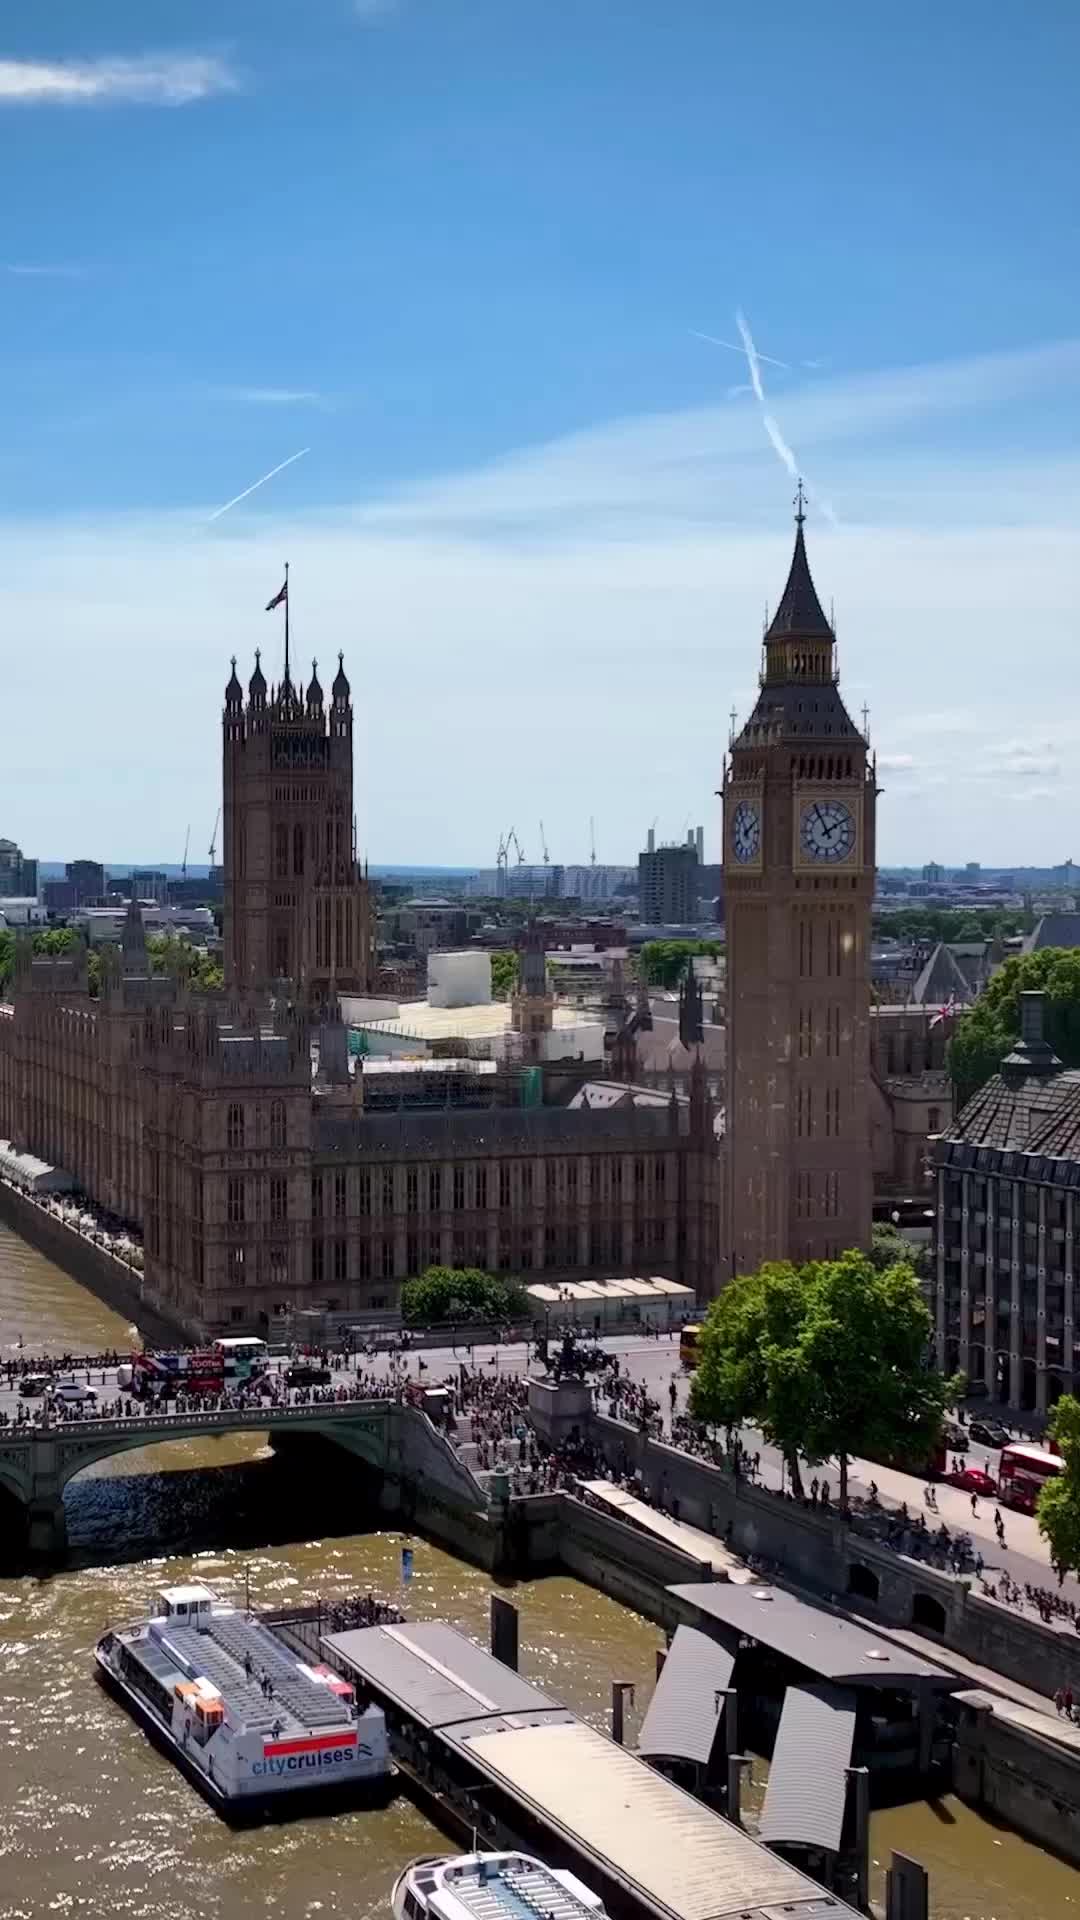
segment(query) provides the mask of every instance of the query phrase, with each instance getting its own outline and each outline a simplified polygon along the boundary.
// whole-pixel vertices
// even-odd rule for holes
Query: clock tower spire
[[[733,739],[724,773],[724,870],[728,999],[727,1134],[730,1236],[728,1271],[749,1271],[765,1260],[822,1258],[870,1241],[872,1188],[869,1106],[869,969],[874,870],[875,788],[866,742],[845,709],[836,680],[835,635],[812,580],[804,535],[805,499],[801,483],[795,501],[795,544],[787,582],[766,633],[757,704]]]

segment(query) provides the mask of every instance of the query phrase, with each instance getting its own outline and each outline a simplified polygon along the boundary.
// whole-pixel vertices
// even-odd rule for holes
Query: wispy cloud
[[[246,404],[271,407],[310,406],[325,408],[328,404],[325,397],[316,390],[264,387],[228,389],[229,398]]]
[[[911,772],[915,769],[916,763],[913,755],[909,753],[882,753],[877,756],[877,766],[879,770],[896,774],[902,774]]]
[[[84,266],[71,264],[43,263],[23,263],[5,263],[3,270],[10,275],[25,278],[79,279],[86,277],[87,270]]]
[[[239,81],[231,67],[219,56],[208,54],[162,53],[131,57],[107,57],[92,61],[43,61],[0,59],[0,106],[134,104],[177,107],[237,89]]]

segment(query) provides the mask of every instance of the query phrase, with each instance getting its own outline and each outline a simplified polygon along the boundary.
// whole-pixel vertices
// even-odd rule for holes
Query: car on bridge
[[[45,1394],[52,1384],[52,1375],[45,1373],[32,1373],[23,1376],[19,1385],[19,1392],[22,1397],[39,1397]]]
[[[97,1389],[87,1383],[72,1378],[56,1381],[50,1388],[50,1396],[53,1401],[66,1405],[87,1405],[96,1404],[98,1397]]]

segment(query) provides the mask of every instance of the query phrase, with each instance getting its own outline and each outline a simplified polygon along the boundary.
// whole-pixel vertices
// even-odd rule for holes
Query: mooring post
[[[869,1769],[863,1765],[846,1769],[854,1797],[854,1842],[856,1881],[856,1904],[861,1911],[867,1911],[869,1883]]]
[[[612,1682],[611,1704],[612,1738],[617,1744],[624,1745],[624,1722],[625,1700],[628,1695],[632,1706],[634,1700],[635,1688],[633,1683],[622,1681]]]
[[[490,1649],[493,1656],[514,1671],[518,1671],[519,1659],[519,1610],[503,1596],[493,1593],[490,1602]]]
[[[894,1850],[891,1857],[891,1864],[886,1876],[886,1920],[928,1920],[928,1876],[926,1870],[920,1863]]]

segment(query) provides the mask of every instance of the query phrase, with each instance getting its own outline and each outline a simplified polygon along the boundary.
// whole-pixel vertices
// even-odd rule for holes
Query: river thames
[[[0,1920],[35,1920],[48,1913],[120,1914],[166,1920],[324,1915],[332,1920],[387,1916],[391,1879],[409,1856],[446,1849],[446,1839],[402,1796],[390,1808],[231,1832],[93,1680],[93,1644],[106,1625],[144,1615],[160,1585],[195,1574],[224,1596],[240,1597],[248,1580],[254,1605],[331,1599],[366,1589],[399,1599],[400,1535],[364,1530],[365,1516],[351,1508],[346,1458],[339,1484],[304,1485],[253,1436],[145,1448],[89,1470],[68,1488],[71,1564],[53,1576],[0,1575],[0,1881]],[[872,1824],[875,1898],[893,1847],[922,1860],[930,1872],[933,1920],[1078,1920],[1080,1875],[949,1798],[875,1814]],[[662,1634],[652,1624],[576,1581],[554,1576],[517,1585],[523,1672],[598,1725],[604,1724],[613,1679],[634,1681],[637,1695],[627,1728],[631,1744],[649,1697]],[[62,1272],[0,1225],[0,1358],[24,1344],[26,1352],[96,1351],[128,1344],[128,1325]],[[405,1608],[413,1618],[442,1617],[486,1641],[491,1578],[418,1539]],[[757,1762],[750,1810],[760,1803],[765,1763]]]

